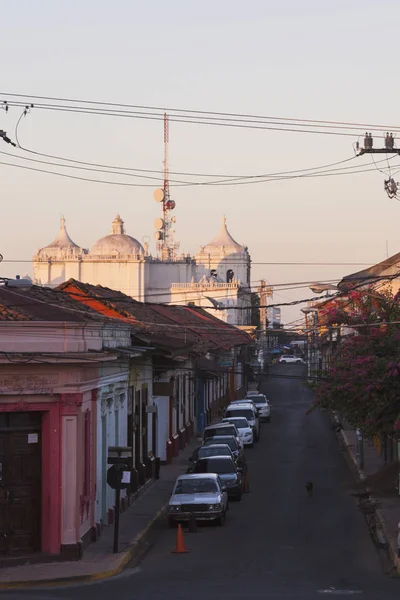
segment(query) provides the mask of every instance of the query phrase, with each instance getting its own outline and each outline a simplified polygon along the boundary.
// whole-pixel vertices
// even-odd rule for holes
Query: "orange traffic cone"
[[[247,469],[244,474],[243,487],[243,493],[250,493],[250,487],[249,482]]]
[[[188,551],[185,546],[184,541],[183,532],[181,524],[179,522],[178,527],[176,541],[176,549],[172,551],[174,552],[172,553],[187,553]]]

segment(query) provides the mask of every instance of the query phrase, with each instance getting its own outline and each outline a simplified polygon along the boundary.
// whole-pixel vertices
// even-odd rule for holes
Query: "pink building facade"
[[[128,361],[117,350],[130,345],[130,326],[118,321],[111,327],[108,320],[82,318],[64,309],[64,315],[54,314],[54,321],[21,320],[24,314],[13,314],[13,319],[1,320],[5,292],[0,290],[0,564],[37,554],[62,556],[66,559],[79,559],[85,546],[94,539],[98,523],[96,519],[97,457],[99,398],[104,387],[116,386],[122,394],[127,393],[129,369]],[[127,421],[126,412],[120,421]]]

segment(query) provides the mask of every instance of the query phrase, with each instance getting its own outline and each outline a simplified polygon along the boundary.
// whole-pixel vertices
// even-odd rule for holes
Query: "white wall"
[[[115,491],[110,488],[106,481],[106,472],[109,467],[107,464],[108,452],[108,446],[123,445],[127,445],[127,408],[128,376],[126,375],[122,378],[116,378],[115,383],[103,386],[99,390],[97,404],[97,454],[96,475],[97,479],[96,494],[95,521],[99,523],[101,519],[106,524],[107,511],[115,506]],[[123,491],[122,496],[127,492]]]
[[[248,281],[248,267],[249,255],[243,252],[226,254],[222,248],[220,251],[216,248],[212,255],[201,251],[196,257],[198,278],[201,278],[203,275],[210,276],[211,269],[215,269],[217,272],[217,276],[224,282],[226,282],[227,270],[233,270],[235,279],[241,281],[243,285],[250,285],[250,281]]]
[[[169,396],[154,396],[152,401],[156,404],[158,413],[158,420],[157,443],[156,449],[157,455],[162,461],[166,461],[166,446],[168,438],[169,426]]]

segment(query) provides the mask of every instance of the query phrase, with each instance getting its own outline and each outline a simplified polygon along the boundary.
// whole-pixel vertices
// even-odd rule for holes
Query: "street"
[[[253,449],[246,450],[249,469],[250,494],[244,495],[241,502],[231,502],[225,526],[199,526],[197,533],[184,532],[187,554],[174,554],[176,531],[168,529],[166,522],[160,523],[151,540],[151,546],[138,565],[112,580],[68,588],[5,592],[1,594],[3,600],[33,599],[84,599],[90,594],[101,600],[110,598],[143,600],[170,599],[210,600],[270,598],[311,598],[327,595],[351,594],[366,598],[397,598],[400,591],[400,581],[385,574],[381,557],[372,542],[364,518],[359,512],[351,494],[354,489],[354,479],[325,413],[304,414],[310,403],[311,393],[297,377],[304,374],[304,367],[296,365],[276,365],[262,390],[271,402],[271,423],[262,425],[260,441]],[[304,487],[307,481],[313,481],[314,493],[309,498]]]

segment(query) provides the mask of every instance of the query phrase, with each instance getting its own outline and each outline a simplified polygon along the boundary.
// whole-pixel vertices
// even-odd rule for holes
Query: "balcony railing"
[[[171,283],[171,287],[175,289],[179,288],[186,289],[235,289],[243,286],[237,283],[209,282],[205,283],[197,282],[199,283],[192,283]]]

